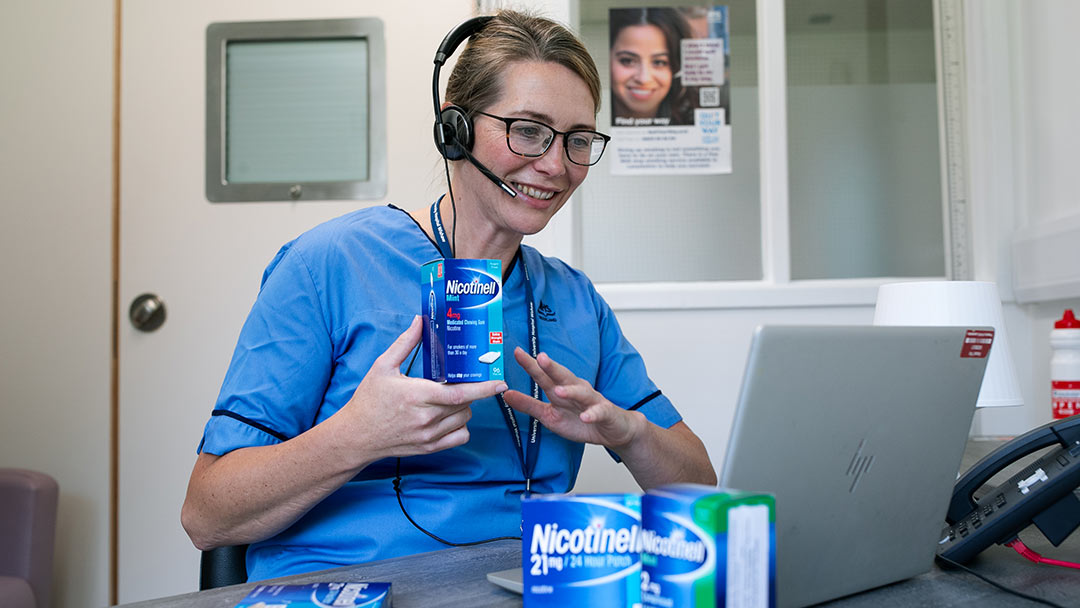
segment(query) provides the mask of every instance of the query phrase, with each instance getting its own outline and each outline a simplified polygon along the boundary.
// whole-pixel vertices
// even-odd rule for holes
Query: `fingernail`
[[[505,382],[498,384],[497,391],[498,393],[502,393],[508,390],[508,386]]]

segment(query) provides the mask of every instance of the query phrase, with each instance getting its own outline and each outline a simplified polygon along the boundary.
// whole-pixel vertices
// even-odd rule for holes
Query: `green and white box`
[[[774,608],[776,571],[775,502],[773,495],[747,492],[695,484],[673,484],[650,490],[642,497],[642,578],[642,605],[666,608],[694,607],[699,608]]]

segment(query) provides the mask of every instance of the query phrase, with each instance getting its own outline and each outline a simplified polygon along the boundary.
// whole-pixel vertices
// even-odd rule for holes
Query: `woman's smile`
[[[514,189],[523,194],[531,198],[546,201],[551,199],[556,192],[552,190],[544,190],[527,185],[515,182],[511,182]]]

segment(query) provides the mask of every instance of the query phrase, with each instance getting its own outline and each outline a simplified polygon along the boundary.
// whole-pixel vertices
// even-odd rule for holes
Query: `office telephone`
[[[946,517],[947,523],[937,551],[938,555],[958,563],[965,563],[994,543],[1004,544],[1016,538],[1020,531],[1033,522],[1054,546],[1060,545],[1080,524],[1080,500],[1075,492],[1080,484],[1080,414],[1052,422],[1021,435],[982,459],[957,481]],[[976,499],[974,494],[992,477],[1019,459],[1056,444],[1055,448],[1044,454],[1000,485]]]

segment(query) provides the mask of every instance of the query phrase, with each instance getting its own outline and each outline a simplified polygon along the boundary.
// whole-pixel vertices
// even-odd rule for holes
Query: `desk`
[[[499,541],[475,547],[457,548],[295,576],[275,581],[293,583],[341,581],[388,581],[393,583],[394,608],[483,607],[520,607],[522,598],[488,583],[486,573],[520,565],[520,541]],[[824,604],[831,608],[937,606],[981,608],[1027,605],[1023,600],[999,590],[963,571],[945,571],[935,566],[928,572],[915,578]],[[1068,606],[1080,606],[1080,571],[1029,562],[1009,548],[995,545],[971,562],[968,566],[1002,584]],[[124,608],[230,608],[241,600],[256,584],[250,583],[127,605]],[[1056,548],[1051,546],[1036,529],[1031,528],[1022,535],[1025,544],[1043,555],[1069,561],[1080,562],[1080,531]],[[999,443],[971,441],[966,452],[963,467],[964,471]]]
[[[510,568],[521,565],[521,541],[507,540],[472,547],[456,548],[323,571],[275,580],[296,584],[339,581],[352,582],[375,581],[392,582],[393,608],[425,607],[463,607],[473,608],[522,606],[521,596],[497,587],[486,580],[486,573]],[[230,608],[240,601],[256,584],[255,582],[127,605],[123,608]]]

